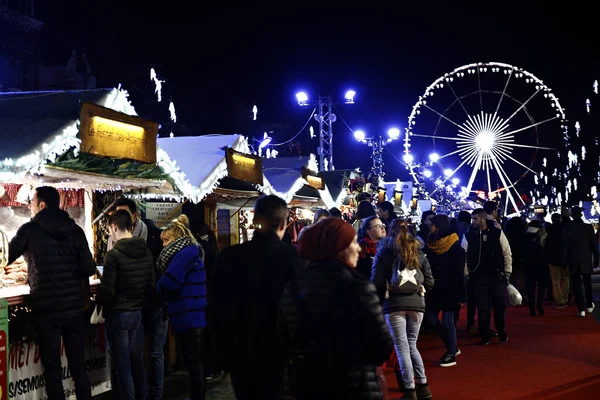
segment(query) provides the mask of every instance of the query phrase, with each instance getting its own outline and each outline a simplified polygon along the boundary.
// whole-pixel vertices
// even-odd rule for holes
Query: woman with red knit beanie
[[[388,357],[392,347],[392,340],[383,317],[380,303],[373,285],[360,276],[355,270],[360,250],[354,228],[344,220],[337,218],[327,218],[305,229],[299,239],[299,253],[308,263],[306,270],[301,272],[289,282],[284,291],[280,307],[279,329],[280,339],[287,354],[286,372],[284,379],[284,399],[314,399],[323,398],[364,399],[383,399],[383,394],[376,370]]]

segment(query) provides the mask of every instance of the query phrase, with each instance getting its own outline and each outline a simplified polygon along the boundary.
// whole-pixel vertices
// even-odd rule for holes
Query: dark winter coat
[[[281,241],[274,232],[262,232],[256,231],[251,241],[224,249],[219,255],[215,272],[213,305],[215,334],[222,361],[231,368],[246,368],[250,366],[268,369],[274,375],[268,377],[275,380],[282,370],[283,356],[280,349],[276,346],[277,341],[276,326],[279,302],[285,285],[296,269],[300,269],[300,261],[296,248],[289,244]]]
[[[545,276],[549,274],[548,264],[545,255],[545,246],[547,242],[544,237],[544,230],[535,231],[529,230],[525,235],[525,240],[524,244],[527,251],[524,252],[524,262],[523,267],[527,278],[535,279],[539,276]]]
[[[445,311],[452,311],[458,309],[460,304],[465,303],[467,299],[464,277],[465,253],[460,244],[460,240],[453,244],[451,248],[445,253],[441,254],[437,254],[428,247],[425,247],[425,253],[429,262],[434,280],[434,286],[426,295],[426,304]]]
[[[101,280],[101,284],[96,297],[96,302],[106,310],[102,313],[108,314],[113,311],[135,311],[143,309],[154,290],[155,285],[154,260],[152,254],[143,238],[126,238],[117,241],[115,246],[105,254],[103,274]]]
[[[11,241],[9,247],[9,263],[13,262],[18,258],[23,255],[28,265],[28,280],[31,290],[28,298],[31,309],[36,314],[50,315],[84,310],[86,294],[82,282],[86,281],[95,273],[96,265],[89,248],[84,232],[65,211],[58,209],[43,209],[31,220],[19,228],[16,235]]]
[[[571,273],[576,274],[593,274],[593,267],[598,266],[599,258],[599,252],[595,234],[592,225],[584,223],[580,218],[569,224],[564,226],[563,247],[564,251],[563,258],[563,265],[568,265]]]
[[[399,311],[412,311],[425,312],[425,298],[419,292],[411,295],[395,295],[389,292],[389,296],[386,300],[387,284],[391,281],[392,273],[394,273],[394,264],[397,254],[394,244],[394,239],[388,237],[380,241],[378,252],[373,263],[373,268],[371,280],[375,286],[379,297],[383,304],[383,313],[387,314]],[[428,259],[423,252],[419,249],[419,261],[421,265],[421,271],[424,277],[423,285],[428,292],[434,287],[434,281]]]
[[[314,319],[316,329],[309,330],[322,340],[324,353],[329,352],[332,365],[329,369],[337,383],[336,387],[315,387],[316,398],[322,398],[324,391],[331,390],[335,391],[335,395],[327,398],[348,399],[384,399],[376,368],[389,358],[393,343],[383,316],[381,307],[374,286],[353,269],[339,261],[310,263],[307,270],[297,276],[297,293],[294,293],[292,282],[287,285],[282,297],[278,327],[279,338],[285,350],[292,348],[295,336],[299,329],[299,314],[296,299],[302,301]],[[284,377],[284,391],[288,394],[294,394],[289,392],[288,382]]]

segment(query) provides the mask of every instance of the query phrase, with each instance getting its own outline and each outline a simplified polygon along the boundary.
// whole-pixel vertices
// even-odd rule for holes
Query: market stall
[[[176,160],[179,169],[185,177],[188,187],[184,188],[184,194],[194,190],[193,201],[188,202],[183,198],[172,200],[181,204],[181,210],[193,219],[201,218],[215,234],[221,248],[241,242],[249,238],[245,222],[251,219],[251,212],[255,201],[261,194],[257,188],[263,184],[262,163],[264,159],[251,155],[247,140],[243,135],[233,135],[208,135],[188,137],[158,138],[158,146]],[[199,203],[197,206],[189,203]],[[184,196],[189,199],[190,195]]]
[[[31,217],[28,205],[36,186],[55,186],[61,194],[61,207],[84,229],[91,249],[98,262],[102,257],[100,253],[103,234],[94,223],[106,204],[126,191],[152,188],[169,193],[179,193],[178,184],[186,181],[177,170],[170,168],[171,161],[166,153],[156,149],[157,124],[137,117],[125,91],[117,88],[80,91],[35,92],[0,94],[0,141],[0,215],[0,229],[9,241],[18,228]],[[0,363],[1,368],[9,367],[10,371],[0,371],[2,377],[10,376],[8,384],[8,398],[31,399],[44,399],[42,370],[35,340],[27,331],[28,319],[27,297],[30,291],[27,282],[27,265],[20,258],[15,264],[3,267],[0,276],[0,301],[7,305],[10,343],[8,363]],[[110,352],[107,348],[103,327],[90,326],[86,350],[89,373],[95,395],[110,389]],[[63,383],[68,398],[74,398],[72,381],[66,373]],[[100,281],[96,275],[89,280],[93,294]],[[7,252],[6,242],[2,248],[3,255]]]

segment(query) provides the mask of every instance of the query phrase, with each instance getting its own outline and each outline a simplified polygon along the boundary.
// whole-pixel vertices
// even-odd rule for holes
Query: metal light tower
[[[385,174],[383,170],[384,163],[383,160],[383,150],[386,145],[399,138],[400,134],[400,130],[397,128],[390,128],[387,133],[388,137],[387,139],[381,136],[371,138],[367,138],[364,132],[360,130],[355,131],[354,134],[356,140],[367,145],[372,148],[372,153],[371,157],[373,161],[373,165],[371,171],[377,186],[380,187],[384,180]]]
[[[333,157],[333,132],[332,127],[337,118],[333,111],[333,104],[331,96],[319,96],[316,103],[317,111],[314,117],[319,124],[319,146],[318,150],[319,158],[319,168],[321,171],[334,170]],[[307,93],[301,92],[296,95],[299,105],[304,106],[309,106]],[[355,91],[350,90],[345,93],[345,104],[354,104]]]
[[[319,122],[319,147],[318,151],[320,158],[320,171],[334,170],[333,157],[333,133],[332,129],[333,123],[338,119],[332,110],[332,100],[330,96],[323,97],[319,96],[318,103],[318,114],[315,115],[315,119]]]

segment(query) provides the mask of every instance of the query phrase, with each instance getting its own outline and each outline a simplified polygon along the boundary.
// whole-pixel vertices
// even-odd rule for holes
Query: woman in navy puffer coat
[[[186,215],[182,215],[162,231],[161,238],[165,247],[162,251],[157,261],[158,269],[162,274],[157,283],[157,292],[167,301],[167,310],[172,327],[176,332],[186,367],[190,375],[191,385],[191,400],[205,399],[205,386],[201,356],[203,351],[203,337],[207,322],[205,309],[207,304],[206,273],[202,257],[202,251],[188,227],[189,221]]]

